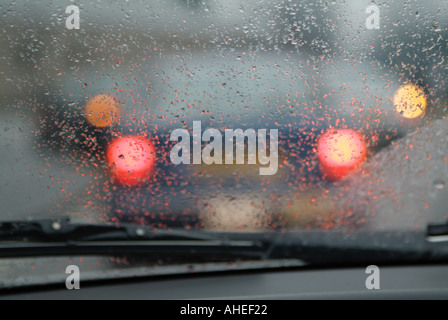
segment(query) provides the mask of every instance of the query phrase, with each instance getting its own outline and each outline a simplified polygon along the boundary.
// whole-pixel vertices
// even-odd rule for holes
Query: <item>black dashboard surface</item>
[[[378,266],[380,271],[380,289],[366,289],[366,280],[369,275],[364,267],[350,268],[324,269],[292,269],[233,273],[197,274],[182,276],[135,279],[128,281],[121,280],[117,282],[95,283],[81,282],[80,290],[67,290],[62,282],[60,288],[54,286],[50,288],[5,292],[0,295],[0,299],[132,299],[140,300],[145,299],[214,299],[219,300],[224,299],[233,300],[246,299],[250,300],[277,299],[285,300],[294,299],[448,299],[448,265],[420,265],[416,266]]]

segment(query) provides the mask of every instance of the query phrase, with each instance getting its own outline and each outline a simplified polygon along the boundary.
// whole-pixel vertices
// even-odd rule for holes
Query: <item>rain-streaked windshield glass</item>
[[[426,230],[428,223],[448,219],[448,119],[448,1],[384,1],[208,0],[172,0],[168,1],[117,1],[49,2],[19,1],[0,3],[0,95],[0,221],[69,217],[71,222],[118,225],[129,222],[159,230],[175,229],[250,232],[289,230],[343,231]]]

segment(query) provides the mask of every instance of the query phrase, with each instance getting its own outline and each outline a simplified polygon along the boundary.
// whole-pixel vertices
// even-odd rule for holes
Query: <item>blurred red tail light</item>
[[[124,137],[118,138],[111,142],[106,151],[106,158],[109,165],[110,173],[113,179],[118,183],[131,186],[145,184],[153,176],[154,172],[156,157],[155,148],[153,144],[148,138],[140,136],[128,136]]]
[[[365,160],[367,148],[362,136],[356,131],[349,129],[341,129],[337,130],[330,130],[320,137],[317,148],[319,160],[320,160],[321,168],[326,178],[333,180],[339,180],[346,176],[348,172],[355,168]]]

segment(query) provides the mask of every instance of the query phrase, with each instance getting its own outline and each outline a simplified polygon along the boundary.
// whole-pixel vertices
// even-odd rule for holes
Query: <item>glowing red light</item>
[[[338,130],[331,130],[327,132],[319,139],[317,149],[322,171],[327,178],[333,180],[339,180],[348,174],[347,173],[356,167],[365,160],[367,148],[361,135],[355,131],[350,129],[340,129]]]
[[[106,158],[109,164],[111,176],[115,179],[116,182],[127,185],[137,185],[145,183],[152,176],[155,165],[155,149],[151,141],[145,137],[137,136],[129,136],[116,139],[108,146],[106,153]]]

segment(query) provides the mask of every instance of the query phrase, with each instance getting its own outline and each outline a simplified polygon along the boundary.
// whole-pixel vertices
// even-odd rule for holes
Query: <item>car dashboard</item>
[[[345,300],[384,299],[448,299],[448,264],[436,265],[380,266],[380,280],[379,289],[366,289],[366,281],[369,275],[364,267],[334,268],[291,268],[255,271],[237,271],[210,273],[202,273],[172,276],[160,276],[153,278],[142,278],[114,281],[82,283],[80,290],[67,290],[63,283],[49,287],[36,287],[8,292],[1,294],[0,299],[79,300],[101,299],[114,300],[237,300],[324,300],[341,299]]]

